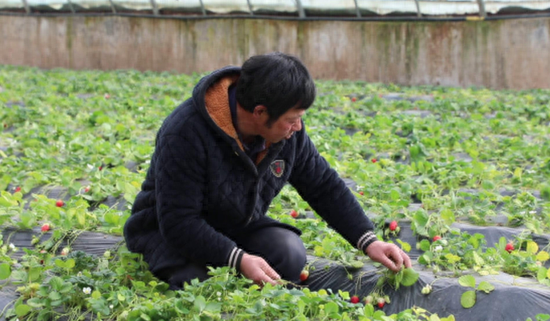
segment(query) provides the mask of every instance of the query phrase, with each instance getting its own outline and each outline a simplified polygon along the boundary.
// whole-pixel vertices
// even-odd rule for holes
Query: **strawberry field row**
[[[319,219],[291,186],[286,186],[270,207],[268,215],[301,228],[310,259],[311,277],[304,285],[314,290],[330,287],[334,293],[281,290],[239,290],[246,282],[221,269],[212,283],[192,284],[185,293],[174,294],[185,302],[181,307],[168,299],[162,304],[157,298],[167,294],[162,284],[154,283],[153,291],[143,284],[155,281],[138,258],[120,249],[116,253],[103,244],[102,253],[85,254],[65,241],[90,232],[103,232],[118,238],[149,165],[156,132],[166,116],[189,95],[201,75],[158,73],[43,70],[5,66],[0,68],[0,222],[5,240],[0,252],[0,278],[25,284],[17,291],[19,298],[8,316],[51,318],[61,305],[69,309],[63,316],[68,319],[84,315],[107,319],[154,320],[192,314],[205,318],[255,319],[263,313],[273,318],[320,319],[383,319],[384,313],[396,313],[415,321],[429,319],[429,312],[411,309],[415,304],[443,316],[451,314],[489,320],[482,307],[496,306],[511,293],[540,296],[518,312],[527,319],[543,312],[550,282],[548,240],[550,225],[550,91],[515,92],[433,87],[406,87],[358,82],[317,81],[318,99],[304,117],[308,133],[324,157],[346,181],[369,216],[376,223],[378,236],[397,243],[415,259],[415,269],[420,271],[420,279],[414,286],[395,289],[395,280],[386,279],[383,290],[393,302],[382,307],[349,303],[352,294],[367,298],[376,287],[381,271]],[[15,252],[9,245],[13,226],[29,235],[32,246],[17,244]],[[460,297],[467,291],[470,305],[473,298],[485,303],[465,309]],[[511,276],[526,278],[520,287],[508,281]],[[68,299],[47,298],[52,289]],[[376,278],[362,278],[368,269],[375,271]],[[437,304],[449,293],[446,310]],[[65,292],[67,283],[80,291]],[[150,299],[156,306],[131,297]],[[290,311],[289,302],[303,308]],[[473,274],[478,281],[461,278]],[[216,286],[220,282],[227,286],[223,291]],[[490,292],[484,280],[495,286]],[[47,224],[47,232],[36,230]],[[297,213],[297,219],[288,214],[293,210]],[[361,291],[355,286],[365,281]],[[426,285],[432,282],[430,295]]]

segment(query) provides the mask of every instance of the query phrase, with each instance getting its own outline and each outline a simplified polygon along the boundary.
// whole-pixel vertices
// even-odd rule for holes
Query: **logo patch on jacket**
[[[284,171],[285,164],[283,160],[275,160],[270,165],[271,171],[275,177],[281,177]]]

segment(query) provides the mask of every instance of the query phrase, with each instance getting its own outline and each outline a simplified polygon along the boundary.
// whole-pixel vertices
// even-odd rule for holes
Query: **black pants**
[[[239,247],[249,254],[259,256],[266,260],[284,280],[297,283],[299,280],[299,276],[306,262],[306,251],[303,242],[297,234],[287,229],[280,227],[266,227],[240,237],[235,241]],[[181,289],[184,283],[196,278],[203,281],[209,278],[208,271],[206,266],[191,262],[182,266],[173,267],[156,272],[158,278],[170,284],[170,289]]]

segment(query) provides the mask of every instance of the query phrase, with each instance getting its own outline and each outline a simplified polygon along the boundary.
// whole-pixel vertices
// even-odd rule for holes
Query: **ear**
[[[261,119],[259,118],[264,117],[268,116],[267,109],[267,107],[263,105],[257,105],[254,109],[253,113],[253,117],[256,119]]]

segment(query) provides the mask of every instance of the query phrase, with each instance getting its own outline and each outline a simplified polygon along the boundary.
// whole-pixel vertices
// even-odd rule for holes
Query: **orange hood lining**
[[[236,82],[240,75],[232,75],[221,78],[209,87],[205,94],[205,106],[207,112],[216,125],[228,135],[235,140],[242,151],[244,151],[244,148],[239,138],[236,130],[233,124],[229,103],[229,96],[228,91],[230,86]],[[259,153],[256,162],[257,165],[266,156],[268,148],[270,144],[266,141],[266,147],[263,151]]]

